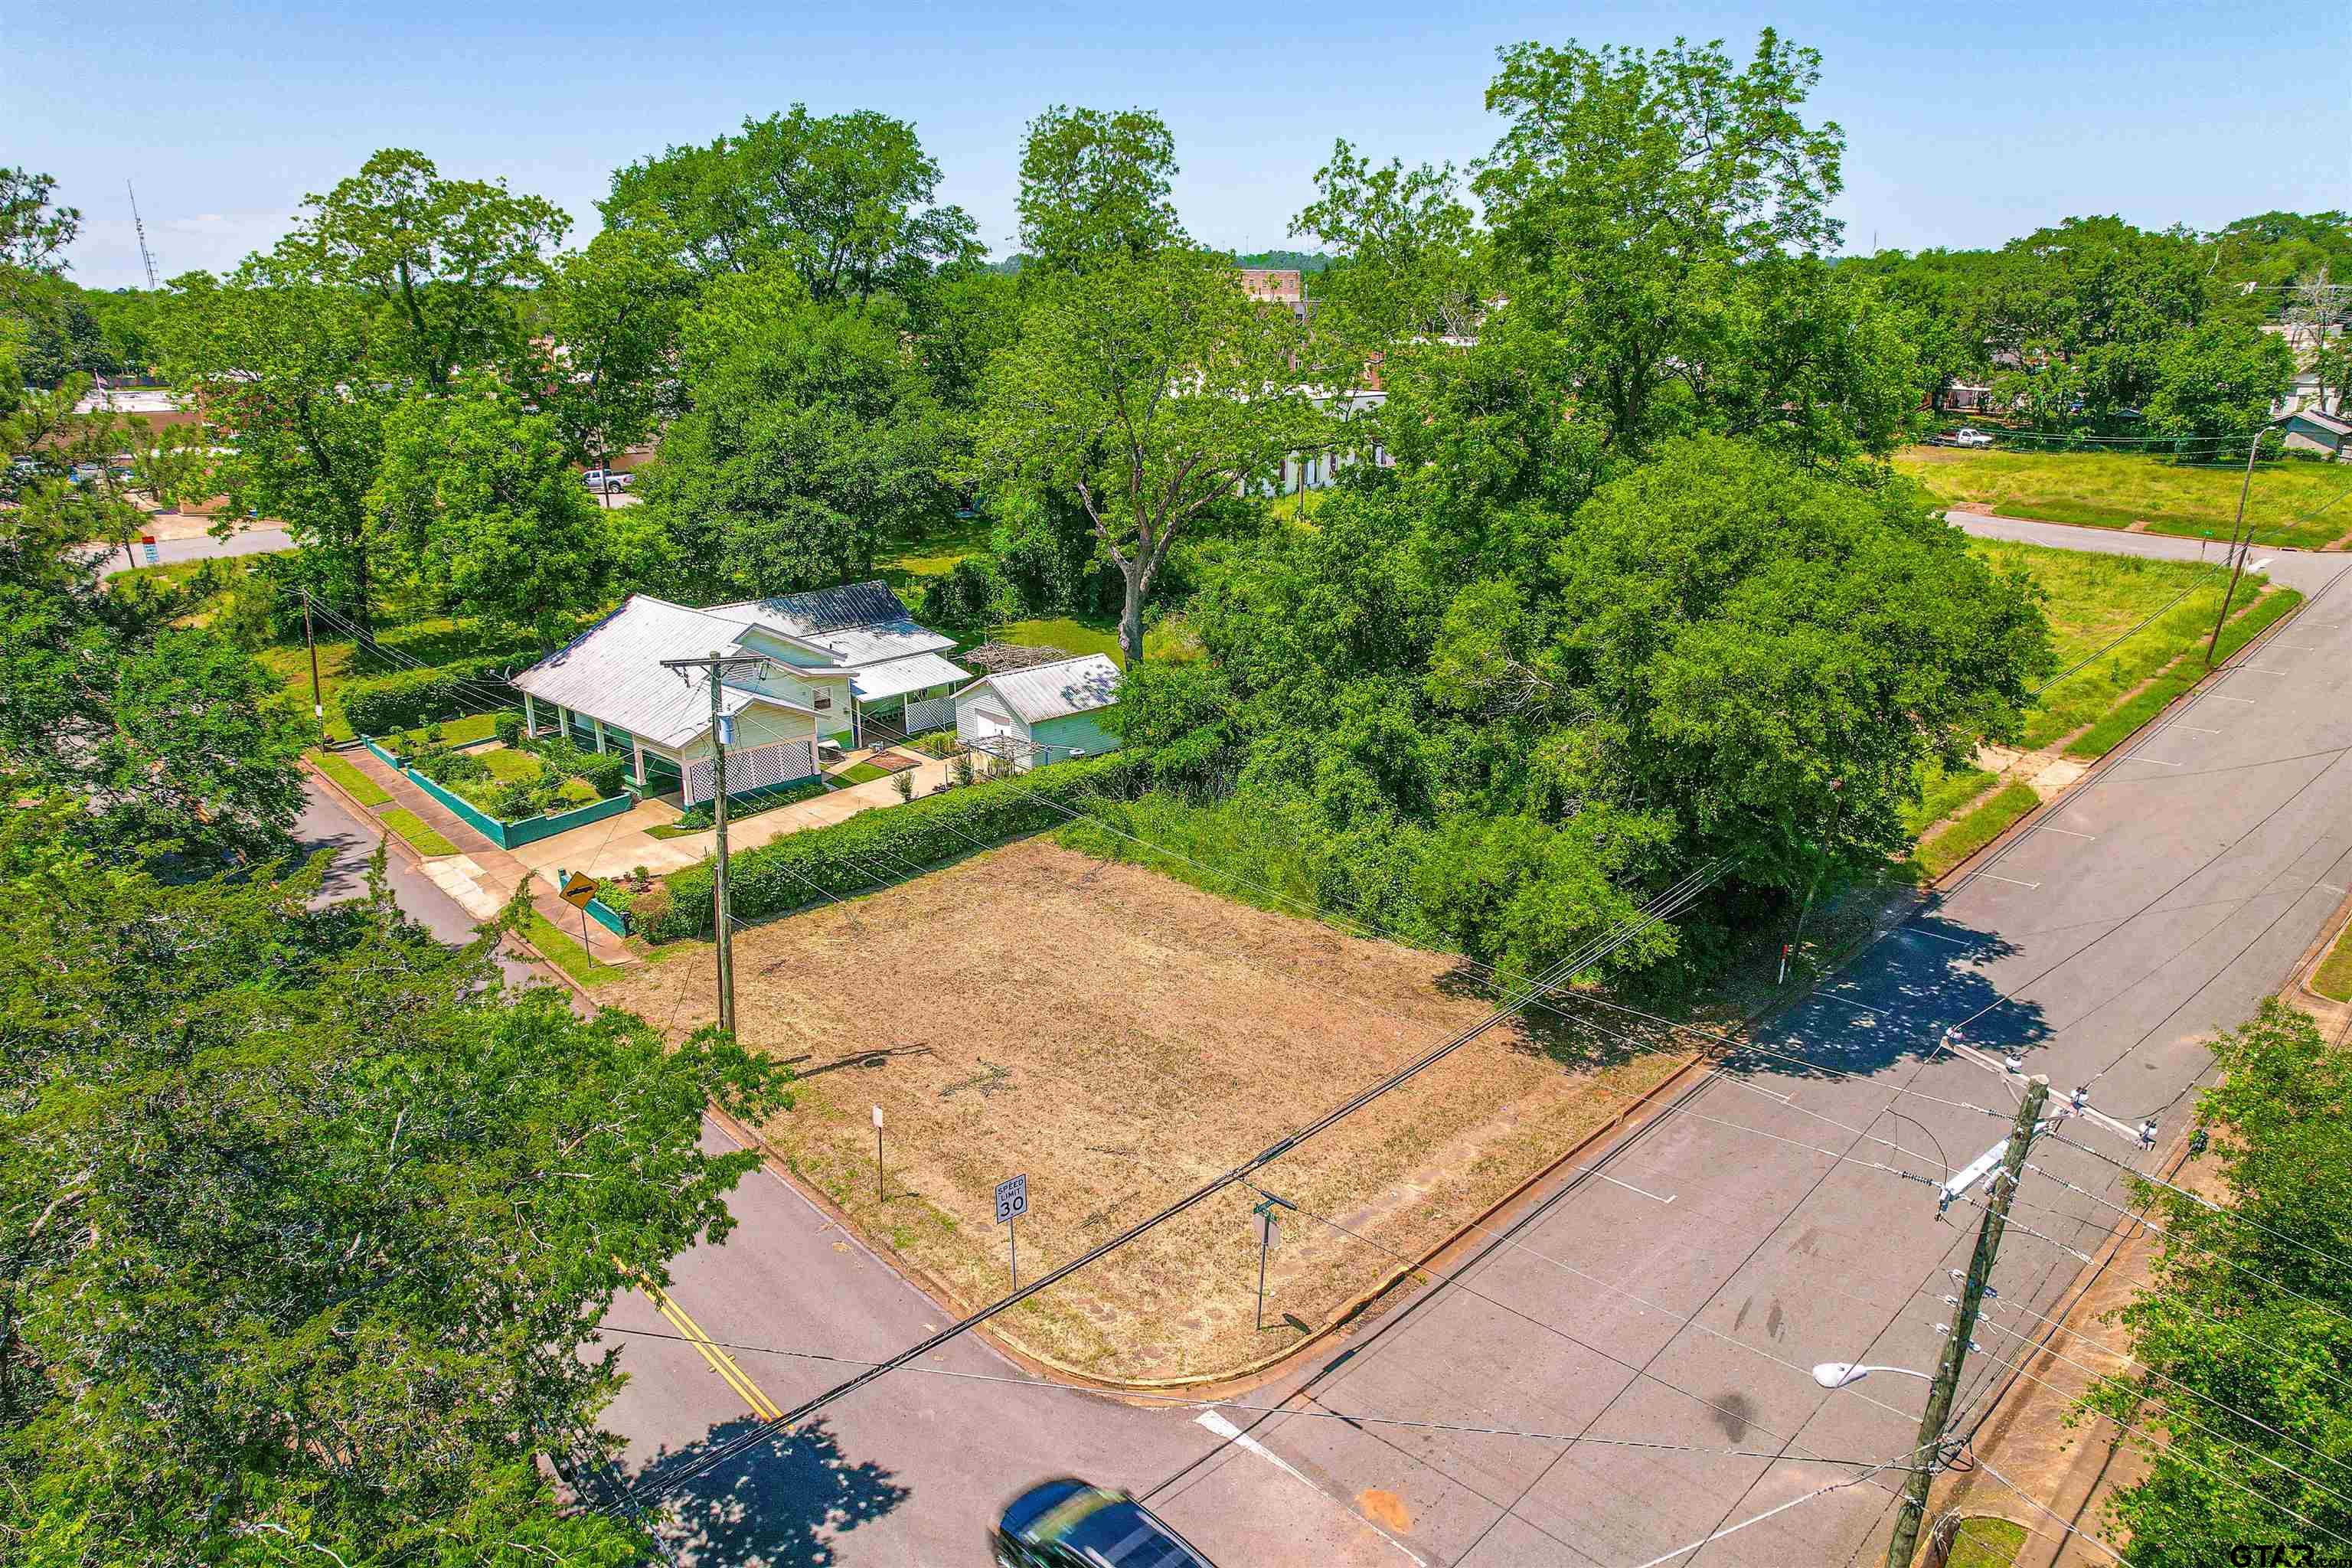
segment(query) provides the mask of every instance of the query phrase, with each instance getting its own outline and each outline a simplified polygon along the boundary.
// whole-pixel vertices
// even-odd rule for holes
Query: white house
[[[710,686],[699,671],[683,680],[663,659],[747,655],[763,661],[721,679],[719,710],[730,727],[728,782],[730,796],[786,784],[815,773],[821,742],[845,738],[855,746],[870,725],[878,738],[896,739],[909,720],[919,728],[942,728],[953,720],[951,691],[971,674],[934,651],[952,642],[915,625],[887,585],[876,582],[803,595],[698,609],[637,594],[545,660],[515,677],[531,733],[562,731],[585,749],[628,752],[632,776],[643,794],[679,788],[688,807],[711,798]]]
[[[958,739],[976,751],[1003,759],[1021,770],[1118,749],[1121,742],[1101,723],[1104,712],[1118,702],[1122,673],[1112,658],[1097,654],[988,675],[955,695]]]

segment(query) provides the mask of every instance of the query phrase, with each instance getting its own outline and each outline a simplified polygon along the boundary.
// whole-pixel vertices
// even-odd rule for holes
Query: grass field
[[[2152,458],[2092,453],[2032,453],[1914,447],[1895,455],[1894,467],[1919,479],[1948,506],[1984,506],[2001,515],[2119,529],[2144,521],[2146,531],[2226,541],[2234,519],[2243,468],[2238,466],[2182,467]],[[2255,542],[2315,548],[2352,532],[2352,466],[2279,461],[2258,466],[2246,505]]]
[[[1233,902],[1131,866],[1105,864],[1034,838],[987,852],[908,883],[743,931],[734,942],[742,1037],[797,1068],[797,1107],[765,1129],[772,1144],[874,1237],[972,1303],[1006,1286],[1006,1237],[992,1217],[993,1184],[1025,1172],[1033,1207],[1019,1234],[1024,1278],[1066,1259],[1297,1126],[1489,1010],[1487,1001],[1450,979],[1451,960]],[[1254,1193],[1233,1189],[1013,1311],[1005,1327],[1023,1346],[1105,1377],[1169,1377],[1233,1369],[1295,1342],[1283,1313],[1317,1324],[1595,1131],[1677,1064],[1667,1052],[1604,1057],[1586,1041],[1496,1030],[1397,1092],[1284,1157],[1263,1180],[1305,1210],[1286,1226],[1267,1279],[1267,1331],[1255,1328]],[[706,964],[634,965],[601,995],[680,1035],[710,1018]],[[883,1194],[877,1198],[870,1106],[881,1105],[888,1130]]]
[[[582,985],[593,986],[606,983],[625,972],[622,967],[607,964],[594,959],[575,936],[569,935],[535,910],[529,911],[522,931],[535,949]]]
[[[2339,935],[2330,952],[2315,972],[2312,981],[2312,988],[2323,995],[2340,1001],[2352,1001],[2352,925],[2347,925],[2346,931]]]
[[[373,807],[390,804],[394,797],[373,779],[344,758],[330,752],[313,751],[304,754],[318,769],[362,806]]]
[[[2044,606],[2060,674],[2040,692],[2022,740],[2028,749],[2042,748],[2098,720],[2134,689],[2190,649],[2201,648],[2221,601],[2227,581],[2219,571],[2188,563],[1979,540],[1970,548],[1999,571],[2023,570],[2048,596]],[[2241,582],[2232,613],[2244,613],[2267,580],[2250,573]]]
[[[1981,1517],[1964,1521],[1956,1533],[1945,1561],[1946,1568],[2010,1568],[2027,1542],[2028,1533],[2023,1527],[2007,1520]]]
[[[410,661],[433,666],[512,648],[515,638],[474,623],[440,617],[379,630],[379,651],[362,653],[353,640],[317,642],[320,688],[328,739],[344,742],[354,738],[341,710],[341,689],[353,679],[389,674],[414,668]],[[310,653],[298,642],[263,648],[255,657],[282,682],[289,698],[307,714],[310,699]]]
[[[388,828],[428,858],[458,854],[457,847],[408,809],[395,806],[380,811],[379,816]]]

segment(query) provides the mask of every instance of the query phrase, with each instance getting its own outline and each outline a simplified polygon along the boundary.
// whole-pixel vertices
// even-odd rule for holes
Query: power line
[[[1284,1154],[1454,1054],[1494,1025],[1516,1015],[1525,1003],[1508,1004],[1410,1062],[1332,1110],[1107,1241],[898,1354],[744,1434],[664,1487],[666,1492],[847,1394],[986,1321],[1278,1160]],[[1559,963],[1555,972],[1571,973],[1585,968],[1686,907],[1725,873],[1728,862],[1717,860],[1692,871],[1645,905],[1643,917],[1615,933],[1598,938]]]
[[[2252,1226],[2336,1266],[2352,1268],[2352,1258],[2322,1250],[2236,1210],[2215,1204],[2200,1194],[2155,1175],[2139,1171],[2095,1150],[2053,1133],[2053,1141],[2088,1154],[2126,1173],[2135,1179],[2183,1197],[2214,1215]]]
[[[1599,1438],[1582,1435],[1485,1425],[1366,1415],[1328,1409],[1318,1410],[1287,1405],[1265,1406],[1142,1391],[1121,1391],[1117,1398],[1150,1403],[1182,1410],[1213,1411],[1230,1410],[1261,1415],[1341,1421],[1352,1426],[1394,1426],[1465,1436],[1494,1436],[1718,1457],[1772,1458],[1784,1457],[1758,1449],[1719,1448],[1623,1438]],[[728,1352],[763,1354],[870,1370],[887,1363],[762,1344],[712,1340],[698,1341],[685,1335],[656,1331],[603,1326],[598,1331],[690,1344],[705,1343]],[[956,1380],[1010,1385],[1092,1399],[1100,1396],[1075,1385],[1007,1374],[971,1373],[926,1365],[908,1365],[898,1370]],[[1797,1462],[1851,1467],[1872,1470],[1900,1467],[1897,1463],[1807,1455]]]

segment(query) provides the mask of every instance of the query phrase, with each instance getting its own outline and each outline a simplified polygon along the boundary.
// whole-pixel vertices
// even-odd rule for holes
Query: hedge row
[[[1145,760],[1137,753],[1116,752],[1063,763],[1031,774],[979,784],[859,814],[835,825],[793,833],[730,858],[730,910],[740,920],[776,914],[815,901],[867,891],[879,881],[957,858],[978,847],[1066,824],[1068,810],[1055,807],[1075,789],[1124,797],[1141,788],[1149,779]],[[660,887],[629,901],[633,930],[655,941],[712,934],[711,867],[707,862],[672,873]]]
[[[348,682],[341,689],[340,699],[345,717],[355,734],[381,736],[434,721],[498,707],[514,699],[505,681],[505,672],[521,661],[511,656],[470,658],[441,666]]]

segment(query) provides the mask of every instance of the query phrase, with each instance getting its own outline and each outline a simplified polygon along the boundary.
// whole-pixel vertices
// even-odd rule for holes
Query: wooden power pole
[[[728,868],[726,747],[728,741],[728,716],[722,712],[723,675],[736,671],[762,669],[771,661],[757,655],[728,655],[713,649],[707,658],[660,661],[691,684],[693,670],[704,671],[710,695],[710,736],[713,753],[713,815],[715,832],[713,889],[719,1024],[731,1037],[737,1028],[731,955],[731,927],[727,882]]]
[[[1924,1521],[1928,1493],[1964,1363],[2005,1226],[2011,1203],[2048,1093],[2048,1079],[2038,1076],[2029,1080],[1999,1166],[1990,1182],[1990,1190],[1961,1296],[1932,1383],[1918,1432],[1918,1446],[1912,1454],[1912,1468],[1896,1517],[1886,1559],[1888,1568],[1910,1568]]]

